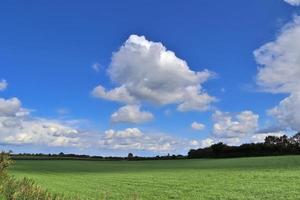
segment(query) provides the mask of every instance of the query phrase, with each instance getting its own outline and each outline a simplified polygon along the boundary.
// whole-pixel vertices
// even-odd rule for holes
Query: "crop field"
[[[51,160],[45,161],[17,161],[15,165],[10,169],[10,173],[16,177],[20,178],[25,176],[33,179],[40,185],[52,192],[57,193],[62,193],[70,197],[80,197],[83,199],[154,199],[166,200],[164,199],[189,199],[193,200],[206,199],[235,199],[239,200],[248,199],[264,199],[277,200],[300,199],[300,156],[284,156],[280,157],[268,157],[225,159],[179,160],[153,161],[77,161],[63,160],[55,161]]]

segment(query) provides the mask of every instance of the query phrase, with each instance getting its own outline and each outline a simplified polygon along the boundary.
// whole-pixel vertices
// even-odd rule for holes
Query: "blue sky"
[[[19,152],[68,152],[110,155],[125,155],[130,151],[140,155],[151,155],[171,153],[186,153],[189,148],[203,147],[219,141],[234,145],[244,142],[258,142],[268,134],[292,133],[300,129],[300,114],[290,108],[300,105],[298,81],[295,75],[300,75],[299,42],[299,0],[231,0],[218,2],[207,0],[185,2],[181,1],[66,1],[52,1],[1,1],[0,12],[0,115],[1,147]],[[125,101],[123,96],[113,90],[123,88],[132,101]],[[14,125],[4,126],[8,121]],[[97,86],[101,86],[101,90],[96,90]],[[271,42],[269,46],[263,46]]]

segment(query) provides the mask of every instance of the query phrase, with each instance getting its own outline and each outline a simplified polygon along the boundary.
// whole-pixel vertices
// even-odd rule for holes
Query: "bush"
[[[4,152],[1,152],[0,157],[0,175],[2,175],[6,174],[6,171],[9,166],[13,163],[11,159],[10,158],[9,154]]]
[[[7,168],[13,163],[10,159],[9,154],[2,152],[0,155],[0,199],[11,200],[67,200],[64,196],[53,194],[43,189],[39,186],[33,181],[27,178],[24,178],[20,180],[13,177],[10,177],[7,173]]]

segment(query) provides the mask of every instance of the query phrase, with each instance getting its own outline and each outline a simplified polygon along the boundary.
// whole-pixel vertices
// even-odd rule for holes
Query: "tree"
[[[130,160],[134,157],[132,153],[129,153],[127,157],[128,159],[129,160]]]
[[[224,149],[228,146],[224,144],[225,143],[220,142],[216,144],[213,144],[211,147],[211,148],[215,153],[219,153],[224,151]]]
[[[300,132],[298,132],[298,133],[291,137],[290,139],[290,143],[294,144],[295,145],[300,146]]]
[[[267,136],[265,139],[265,144],[270,145],[272,145],[277,144],[278,138],[279,137],[273,136]]]

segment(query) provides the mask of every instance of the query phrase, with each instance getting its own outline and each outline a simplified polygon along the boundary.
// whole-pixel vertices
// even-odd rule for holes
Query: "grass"
[[[10,173],[18,178],[26,176],[35,180],[38,184],[52,192],[59,193],[63,193],[68,196],[73,197],[78,196],[84,199],[157,199],[161,200],[170,199],[190,200],[209,199],[231,200],[256,199],[284,200],[300,198],[300,156],[284,156],[280,157],[268,157],[224,159],[190,160],[146,161],[72,161],[68,160],[48,161],[17,161],[14,166],[10,169]]]

